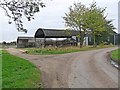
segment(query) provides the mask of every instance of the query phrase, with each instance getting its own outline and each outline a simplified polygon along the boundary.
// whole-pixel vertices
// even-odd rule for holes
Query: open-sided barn
[[[70,30],[72,31],[63,30],[51,29],[41,29],[41,28],[37,30],[34,37],[37,38],[72,38],[72,36],[75,36],[79,34],[79,32],[77,31]]]
[[[77,31],[68,31],[64,30],[50,29],[43,29],[39,28],[35,33],[34,37],[18,37],[17,42],[17,47],[43,47],[51,45],[54,46],[56,46],[69,45],[67,44],[72,45],[76,45],[78,41],[78,38],[76,36],[80,33]],[[61,40],[57,40],[59,38],[63,38],[67,39],[65,41],[64,39],[60,41]],[[51,38],[55,38],[56,40],[52,40]]]

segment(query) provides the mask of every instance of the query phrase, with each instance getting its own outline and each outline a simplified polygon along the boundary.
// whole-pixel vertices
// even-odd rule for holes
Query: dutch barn
[[[79,32],[77,31],[71,31],[73,30],[69,31],[65,30],[49,29],[43,29],[39,28],[35,33],[34,37],[18,37],[17,40],[17,46],[18,48],[27,47],[39,47],[52,46],[56,46],[71,45],[76,45],[78,40],[79,39],[75,36],[77,36]],[[61,40],[58,40],[60,38],[65,38]],[[56,39],[56,40],[53,40],[53,38]]]
[[[71,31],[73,30],[70,31],[64,30],[50,29],[38,29],[36,32],[34,37],[37,38],[72,38],[72,36],[74,36],[78,35],[78,31]]]

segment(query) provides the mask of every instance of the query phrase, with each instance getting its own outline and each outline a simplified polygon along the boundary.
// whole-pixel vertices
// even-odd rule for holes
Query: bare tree
[[[13,22],[15,22],[15,24],[17,28],[18,31],[22,31],[27,32],[27,28],[26,30],[23,26],[23,22],[22,20],[23,14],[27,19],[29,21],[31,21],[31,19],[34,19],[34,14],[40,11],[40,8],[46,7],[45,6],[43,2],[44,1],[38,0],[0,0],[0,6],[3,10],[4,9],[6,16],[10,17],[9,18],[9,19],[8,23],[11,24]]]

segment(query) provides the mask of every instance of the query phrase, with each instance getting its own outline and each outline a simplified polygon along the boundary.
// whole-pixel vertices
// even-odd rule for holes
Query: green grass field
[[[2,51],[0,49],[0,90],[2,89]]]
[[[71,46],[73,47],[66,47],[56,48],[52,47],[44,48],[29,48],[25,49],[26,51],[26,53],[31,54],[38,54],[43,55],[56,54],[62,54],[69,53],[82,51],[93,50],[98,49],[112,47],[110,46],[96,47],[85,47],[79,48],[81,47],[77,47]]]
[[[112,59],[116,60],[120,60],[120,48],[116,50],[113,50],[111,53],[111,55]]]
[[[41,77],[40,79],[41,75],[40,72],[33,64],[26,60],[18,57],[16,56],[11,55],[5,51],[2,51],[2,88],[38,88],[42,86],[41,83]]]

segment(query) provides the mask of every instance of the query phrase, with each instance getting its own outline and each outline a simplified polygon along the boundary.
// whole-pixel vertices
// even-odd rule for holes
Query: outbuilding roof
[[[72,31],[63,30],[51,29],[43,29],[39,28],[36,32],[34,37],[37,38],[70,38],[70,37],[78,35],[79,32],[77,31],[70,30]]]
[[[34,39],[34,37],[30,37],[24,36],[20,36],[16,39]]]

